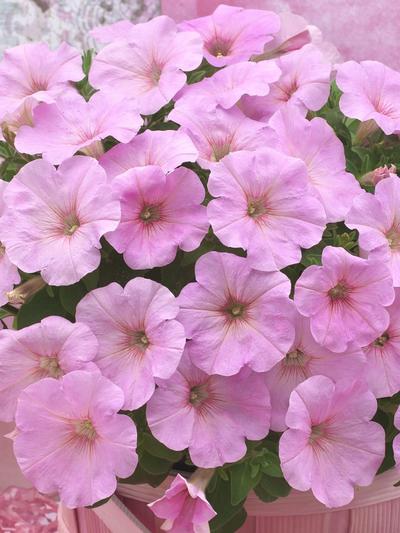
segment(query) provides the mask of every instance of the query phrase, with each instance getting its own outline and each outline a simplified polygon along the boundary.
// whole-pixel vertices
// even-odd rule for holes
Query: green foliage
[[[34,295],[31,299],[21,306],[15,322],[18,330],[41,321],[45,317],[53,315],[61,316],[72,319],[61,303],[58,292],[56,289],[52,291],[54,295],[50,295],[49,291],[44,288]]]
[[[84,74],[84,78],[78,82],[75,83],[75,86],[79,93],[84,97],[87,102],[91,97],[97,90],[90,85],[88,77],[92,62],[95,51],[92,49],[88,49],[83,53],[82,58],[82,66]]]
[[[217,516],[210,521],[210,525],[211,533],[230,533],[235,531],[241,527],[245,518],[243,506],[244,500],[235,505],[232,504],[231,489],[231,484],[229,480],[225,480],[218,476],[217,477],[217,481],[213,485],[213,490],[208,489],[206,494],[209,502],[217,513]]]

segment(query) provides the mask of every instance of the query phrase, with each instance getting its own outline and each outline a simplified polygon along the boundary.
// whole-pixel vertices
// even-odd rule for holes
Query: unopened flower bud
[[[396,166],[392,164],[391,166],[384,165],[383,167],[379,167],[372,171],[367,173],[361,177],[360,181],[362,185],[370,185],[375,186],[378,182],[395,174],[396,174],[397,170]]]
[[[46,284],[40,275],[38,275],[25,282],[20,285],[13,290],[7,293],[9,303],[14,305],[23,304],[30,298],[45,286]]]

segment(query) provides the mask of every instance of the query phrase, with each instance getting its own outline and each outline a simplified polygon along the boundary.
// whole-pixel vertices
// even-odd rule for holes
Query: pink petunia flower
[[[98,342],[93,334],[85,324],[74,324],[61,317],[52,316],[44,319],[40,322],[20,330],[7,329],[0,332],[0,419],[4,421],[10,421],[14,418],[18,397],[22,390],[32,383],[47,377],[59,378],[70,371],[77,370],[89,370],[95,366],[91,362],[97,354]]]
[[[177,95],[174,109],[180,111],[193,107],[193,100],[200,100],[205,109],[210,109],[218,105],[225,109],[233,107],[240,99],[243,95],[264,96],[268,94],[270,84],[278,80],[281,73],[279,69],[274,61],[263,61],[258,63],[252,62],[240,62],[226,67],[216,72],[212,77],[206,78],[197,83],[185,86]]]
[[[118,94],[121,100],[128,98],[133,98],[137,101],[140,113],[146,115],[154,113],[169,102],[186,83],[186,76],[184,72],[193,70],[199,66],[202,60],[202,41],[198,34],[192,31],[184,31],[178,32],[175,22],[167,16],[159,16],[148,22],[135,26],[136,31],[126,41],[118,40],[108,45],[100,51],[94,59],[89,76],[90,83],[95,87],[109,94]]]
[[[226,110],[218,106],[214,108],[205,109],[201,102],[194,101],[191,106],[185,106],[172,111],[169,116],[174,121],[181,125],[181,130],[189,135],[199,152],[198,162],[203,168],[210,169],[213,163],[218,162],[229,153],[244,150],[255,150],[265,147],[268,138],[267,133],[267,127],[265,123],[254,121],[247,117],[237,108]]]
[[[136,36],[137,30],[142,24],[134,24],[128,20],[120,20],[114,23],[98,26],[92,29],[89,33],[96,41],[107,44],[119,40],[128,41]]]
[[[271,11],[248,9],[223,5],[217,7],[212,15],[182,22],[179,27],[184,30],[193,30],[199,33],[204,42],[204,56],[210,64],[219,67],[247,60],[254,54],[261,53],[266,43],[272,40],[274,34],[278,32],[280,25],[279,17]]]
[[[244,96],[241,100],[240,106],[246,115],[256,120],[267,121],[277,110],[290,104],[296,106],[305,117],[308,110],[318,111],[327,101],[330,91],[330,81],[331,65],[324,57],[320,50],[312,44],[308,44],[299,49],[277,58],[276,62],[282,74],[279,80],[271,85],[269,94],[264,97],[254,97]]]
[[[336,384],[326,376],[313,376],[302,383],[292,392],[286,421],[289,428],[281,437],[279,445],[279,453],[284,476],[290,485],[297,490],[304,491],[311,489],[315,497],[329,508],[346,505],[354,498],[354,485],[367,486],[371,484],[385,454],[385,434],[383,428],[377,423],[371,421],[377,409],[376,399],[363,382],[357,381],[341,381]]]
[[[4,245],[0,241],[0,307],[8,302],[8,298],[7,293],[13,290],[14,285],[19,283],[21,279],[17,268],[10,260]],[[5,192],[8,186],[7,182],[0,180],[0,217],[4,214],[6,207],[4,197]]]
[[[389,323],[388,327],[381,331],[380,335],[364,349],[367,358],[366,373],[366,379],[371,390],[377,398],[392,396],[400,391],[400,308],[399,304],[400,300],[400,288],[395,289],[396,296],[392,305],[387,308],[389,315]]]
[[[328,246],[322,252],[322,266],[310,266],[301,275],[296,285],[294,300],[297,308],[303,316],[309,317],[312,335],[318,343],[335,352],[344,352],[354,345],[360,347],[365,346],[374,341],[389,326],[389,314],[385,307],[392,304],[395,296],[390,271],[381,261],[363,259],[352,255],[342,248]]]
[[[57,170],[48,162],[43,160],[35,160],[25,165],[7,187],[4,198],[8,208],[0,220],[0,239],[5,246],[10,260],[22,270],[31,273],[40,271],[44,280],[51,285],[68,285],[79,281],[82,277],[96,269],[100,262],[100,240],[101,236],[117,227],[120,219],[120,206],[111,189],[106,183],[106,173],[94,159],[83,156],[75,156],[61,163]]]
[[[339,106],[344,115],[364,121],[373,120],[388,135],[400,130],[400,73],[377,61],[362,61],[358,63],[354,61],[348,61],[337,66],[336,83],[343,93],[340,99]]]
[[[76,311],[77,320],[88,325],[99,341],[99,351],[95,361],[104,375],[119,386],[125,394],[124,409],[136,409],[145,404],[152,395],[155,387],[155,378],[168,378],[175,372],[184,349],[186,339],[183,326],[175,320],[179,310],[175,297],[167,288],[153,281],[138,277],[128,282],[124,289],[116,283],[92,291],[79,302]]]
[[[209,191],[216,199],[210,202],[207,210],[209,219],[215,233],[224,244],[231,247],[241,247],[247,250],[248,263],[251,267],[271,272],[301,261],[301,247],[308,248],[320,242],[325,226],[325,214],[321,203],[310,193],[307,181],[307,171],[303,162],[268,148],[254,152],[244,151],[230,154],[212,169],[208,184]]]
[[[117,251],[124,254],[124,260],[131,269],[144,269],[167,265],[174,260],[178,247],[185,251],[191,251],[199,246],[209,227],[205,207],[200,205],[204,198],[205,191],[198,176],[191,170],[181,167],[166,176],[158,166],[148,166],[129,170],[113,180],[112,184],[115,191],[120,195],[122,213],[120,225],[112,232],[107,234],[106,238]]]
[[[396,464],[397,471],[398,470],[400,470],[400,434],[397,434],[393,441],[393,447],[394,457]],[[396,411],[394,419],[394,424],[397,429],[400,430],[400,406]]]
[[[25,109],[31,116],[31,109],[39,102],[53,103],[60,95],[75,91],[70,81],[79,81],[84,77],[80,52],[63,42],[55,51],[51,51],[46,43],[28,43],[6,50],[0,65],[0,122],[12,122]]]
[[[110,496],[115,492],[117,484],[116,477],[125,478],[132,474],[138,462],[136,451],[136,429],[132,420],[127,416],[118,413],[124,402],[123,391],[95,370],[91,372],[78,370],[67,374],[59,380],[47,378],[31,385],[22,392],[19,398],[16,415],[16,436],[14,442],[14,452],[21,470],[28,480],[41,492],[46,494],[57,491],[63,504],[70,508],[81,507],[91,505]]]
[[[363,252],[368,252],[370,256],[385,262],[389,267],[392,273],[394,286],[400,286],[400,179],[396,176],[391,176],[377,183],[374,194],[363,191],[354,199],[353,205],[346,218],[346,225],[350,228],[358,230],[360,247]]]
[[[266,381],[270,393],[272,410],[271,419],[271,429],[279,432],[286,429],[285,417],[288,409],[290,393],[302,382],[313,375],[325,375],[336,381],[346,378],[356,378],[364,374],[366,369],[366,358],[361,348],[353,348],[341,354],[335,353],[320,345],[316,342],[311,334],[309,320],[296,312],[295,319],[296,334],[294,342],[284,359],[275,365],[271,370],[266,373]]]
[[[176,373],[167,380],[157,380],[158,387],[147,405],[147,420],[151,431],[156,438],[172,450],[183,450],[188,448],[192,462],[197,466],[204,468],[210,468],[237,461],[243,457],[246,452],[245,439],[260,440],[268,434],[270,418],[270,401],[268,391],[263,374],[253,372],[247,367],[234,376],[209,375],[198,369],[193,363],[195,356],[189,348],[184,354]]]
[[[198,152],[188,135],[179,130],[178,131],[170,130],[161,131],[155,130],[147,130],[132,139],[129,143],[116,145],[99,158],[99,163],[106,171],[108,178],[112,179],[128,170],[133,168],[151,165],[159,166],[167,174],[185,162],[195,162],[198,156]]]
[[[186,285],[178,297],[180,308],[178,319],[184,325],[187,337],[191,340],[191,354],[194,364],[206,373],[230,376],[238,373],[242,367],[247,366],[257,372],[266,372],[285,356],[294,340],[294,329],[292,317],[292,302],[288,297],[290,290],[289,279],[280,272],[265,273],[251,269],[248,260],[229,253],[210,252],[204,255],[197,261],[195,269],[197,282]]]
[[[165,520],[161,528],[164,531],[172,531],[175,533],[200,533],[209,531],[208,523],[212,518],[216,516],[216,513],[206,498],[205,494],[206,484],[214,470],[209,470],[197,469],[188,481],[179,474],[175,477],[170,486],[166,491],[163,497],[149,504],[148,505],[156,516]]]
[[[101,140],[108,136],[112,136],[125,143],[131,140],[137,133],[143,122],[137,110],[137,104],[133,99],[115,100],[111,96],[98,92],[87,102],[78,94],[59,98],[55,104],[40,104],[34,110],[34,126],[23,126],[19,129],[15,141],[16,148],[22,153],[33,154],[42,153],[44,158],[54,164],[58,164],[79,151],[83,152],[94,157],[99,157],[103,152]]]
[[[342,221],[348,212],[354,198],[361,190],[358,182],[352,174],[346,172],[346,162],[343,145],[337,137],[334,131],[324,119],[317,117],[310,121],[304,118],[300,112],[291,105],[276,112],[269,122],[272,131],[269,145],[287,155],[301,159],[307,167],[309,184],[316,197],[320,200],[324,207],[328,223]]]

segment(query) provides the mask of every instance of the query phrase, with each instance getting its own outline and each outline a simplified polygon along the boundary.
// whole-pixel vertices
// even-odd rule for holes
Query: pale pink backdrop
[[[400,50],[399,39],[400,17],[400,0],[394,0],[237,0],[227,0],[223,2],[216,0],[161,0],[162,11],[178,20],[209,14],[221,3],[232,5],[281,11],[290,10],[302,16],[322,30],[325,39],[332,42],[339,50],[344,58],[357,60],[372,59],[381,61],[394,68],[400,70]]]

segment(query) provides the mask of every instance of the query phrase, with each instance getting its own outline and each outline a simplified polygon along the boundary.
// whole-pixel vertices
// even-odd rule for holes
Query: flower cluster
[[[177,24],[165,15],[137,25],[124,21],[92,31],[101,51],[80,53],[64,43],[55,51],[40,43],[8,49],[0,65],[0,122],[2,128],[0,186],[0,420],[15,421],[14,452],[23,473],[43,494],[57,491],[67,507],[88,506],[112,496],[118,482],[159,484],[174,470],[180,472],[162,498],[149,506],[171,532],[209,531],[229,523],[233,532],[246,518],[242,506],[251,489],[265,502],[287,494],[291,489],[309,490],[329,508],[350,503],[356,486],[370,485],[378,471],[395,465],[399,461],[400,398],[400,180],[395,171],[400,162],[400,74],[375,61],[332,64],[324,46],[292,15],[220,5],[212,15]]]

